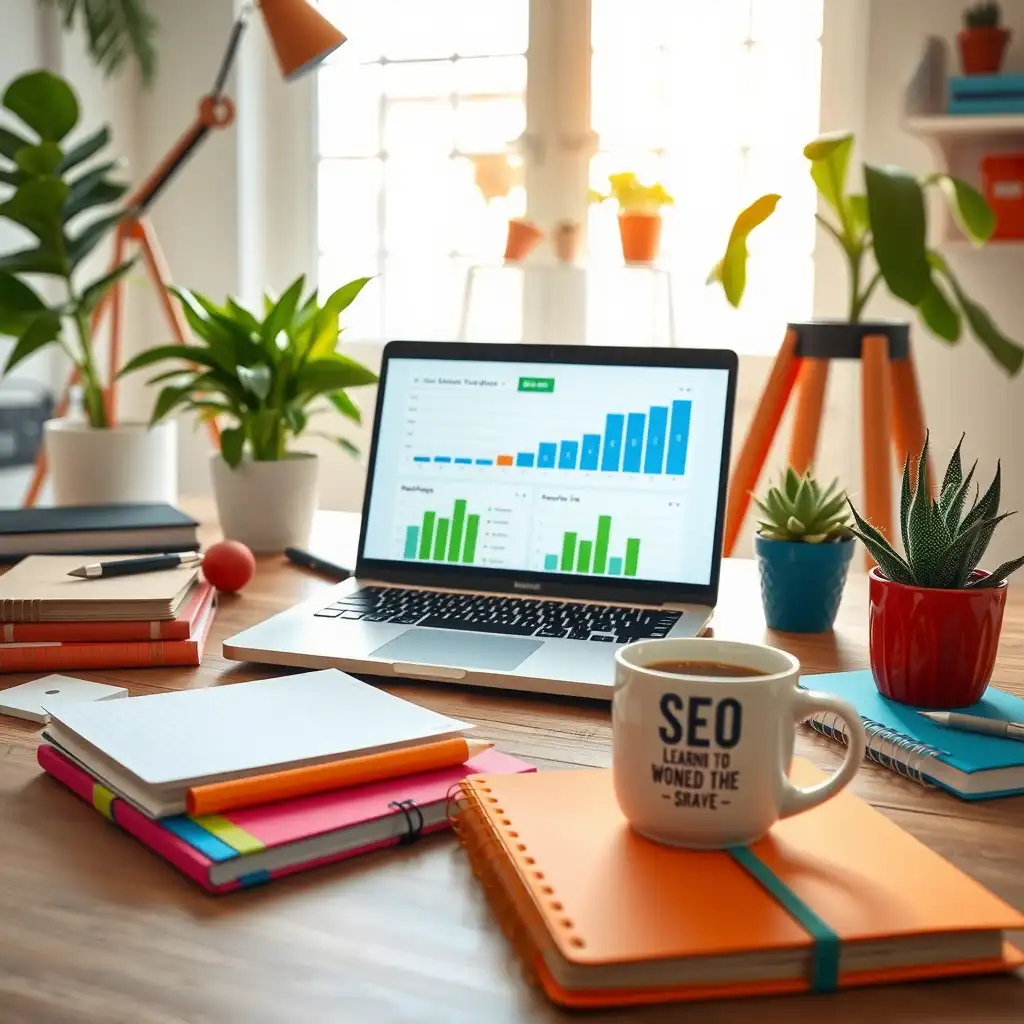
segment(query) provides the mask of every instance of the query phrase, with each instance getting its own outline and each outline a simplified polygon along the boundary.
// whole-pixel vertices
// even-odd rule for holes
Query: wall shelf
[[[1015,136],[1019,140],[1024,139],[1024,114],[998,115],[966,115],[932,114],[926,115],[908,116],[904,122],[906,130],[915,135],[925,137],[944,138],[954,140],[963,138]]]

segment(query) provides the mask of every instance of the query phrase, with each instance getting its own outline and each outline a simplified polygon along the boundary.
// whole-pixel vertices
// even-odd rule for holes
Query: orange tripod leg
[[[892,427],[894,451],[897,466],[901,471],[908,455],[911,461],[912,483],[916,483],[917,458],[923,447],[926,430],[921,400],[912,353],[910,351],[906,360],[893,361],[890,368],[892,399]],[[930,465],[926,469],[928,482],[934,487],[935,479],[933,469]]]
[[[723,551],[728,557],[733,551],[749,505],[751,493],[756,486],[766,458],[784,412],[795,382],[801,360],[796,356],[797,334],[794,330],[788,330],[776,358],[760,401],[730,479],[727,502]]]
[[[883,335],[870,335],[863,338],[862,359],[862,419],[865,498],[865,515],[868,521],[888,537],[892,537],[892,488],[887,435],[891,421],[890,366],[888,351],[888,339]],[[867,567],[875,564],[867,554]]]
[[[805,473],[813,464],[818,440],[829,369],[829,360],[805,358],[801,360],[800,372],[796,387],[798,399],[789,459],[790,465],[799,475]]]

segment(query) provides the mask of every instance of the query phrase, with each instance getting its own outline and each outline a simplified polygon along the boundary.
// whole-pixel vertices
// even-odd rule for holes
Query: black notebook
[[[167,504],[118,505],[0,510],[0,562],[13,562],[31,554],[83,554],[173,552],[198,549],[197,523],[183,512]]]

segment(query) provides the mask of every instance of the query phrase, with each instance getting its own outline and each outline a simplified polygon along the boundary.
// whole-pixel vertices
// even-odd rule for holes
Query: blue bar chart
[[[415,455],[412,462],[424,464],[494,466],[505,468],[678,476],[686,474],[692,406],[691,400],[673,400],[670,405],[651,406],[645,412],[607,413],[602,434],[586,433],[580,438],[541,441],[534,450],[522,450],[514,454],[498,454],[494,457],[478,458],[465,455]]]

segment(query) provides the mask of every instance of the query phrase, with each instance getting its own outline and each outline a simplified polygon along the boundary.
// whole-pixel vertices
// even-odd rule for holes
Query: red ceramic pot
[[[1007,582],[990,589],[939,589],[914,587],[890,582],[874,567],[869,574],[869,636],[871,669],[881,695],[904,704],[933,709],[963,708],[978,702],[991,679],[998,646],[1007,592]]]
[[[960,30],[958,37],[962,67],[965,75],[984,74],[994,74],[1000,72],[1006,48],[1011,36],[1010,31],[1003,27],[992,26]]]

